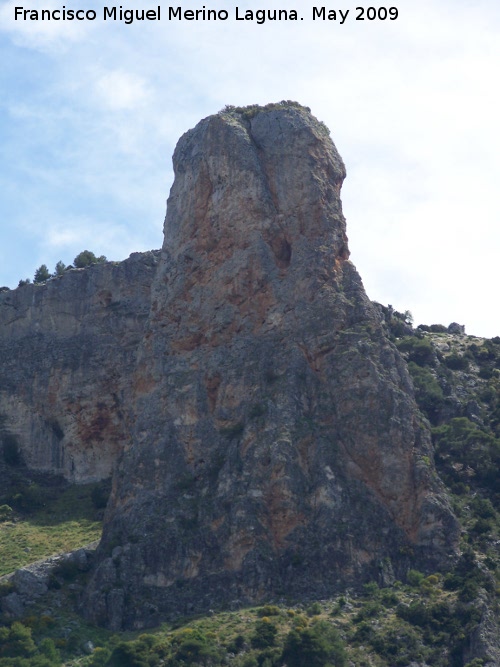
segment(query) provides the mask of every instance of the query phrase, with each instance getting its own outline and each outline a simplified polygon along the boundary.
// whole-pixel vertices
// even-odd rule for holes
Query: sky
[[[168,5],[161,4],[161,20],[128,24],[102,19],[105,0],[66,0],[65,9],[95,9],[96,21],[14,21],[14,9],[62,9],[64,1],[39,0],[0,0],[0,284],[13,288],[43,263],[52,271],[59,260],[69,265],[84,248],[118,261],[135,252],[161,247],[166,201],[173,177],[171,158],[177,139],[198,121],[229,104],[239,106],[291,99],[310,107],[316,117],[325,122],[348,170],[342,194],[351,254],[370,298],[413,313],[415,324],[463,323],[468,334],[489,337],[500,335],[499,281],[500,221],[500,97],[498,78],[500,63],[500,2],[493,0],[396,0],[391,4],[343,2],[324,6],[337,12],[337,21],[312,20],[313,0],[207,0],[204,7],[228,11],[228,21],[168,21]],[[236,5],[243,16],[247,9],[295,9],[302,21],[235,21]],[[356,20],[357,7],[396,7],[397,19]],[[156,9],[160,0],[122,0],[123,9]],[[202,8],[203,1],[179,5],[186,9]],[[350,11],[342,25],[338,10]]]

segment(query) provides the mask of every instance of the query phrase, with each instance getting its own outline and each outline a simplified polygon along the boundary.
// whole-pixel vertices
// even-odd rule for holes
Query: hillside
[[[433,332],[404,326],[404,335],[397,337],[404,319],[394,315],[387,323],[390,334],[407,359],[417,390],[418,404],[433,424],[433,450],[437,472],[445,483],[461,527],[461,557],[448,572],[426,574],[410,569],[401,583],[383,568],[370,585],[315,603],[273,598],[268,606],[238,610],[210,612],[206,617],[182,620],[137,638],[99,630],[86,624],[73,612],[74,600],[65,598],[65,586],[81,587],[88,574],[68,567],[56,574],[60,586],[52,590],[56,603],[47,598],[24,612],[23,621],[39,646],[50,637],[68,665],[179,665],[183,664],[251,666],[260,665],[282,665],[284,646],[294,646],[299,656],[297,665],[346,665],[388,667],[394,665],[492,666],[499,664],[498,615],[500,507],[497,470],[500,453],[498,434],[500,339],[487,340],[461,334],[449,334],[443,326]],[[5,519],[0,529],[3,535],[15,525],[20,530],[25,523],[44,524],[48,515],[59,518],[62,505],[68,520],[72,502],[61,502],[61,495],[77,489],[79,513],[71,521],[80,525],[98,511],[90,501],[86,516],[81,501],[99,486],[55,488],[45,480],[51,491],[43,494],[45,506],[26,513],[19,507]],[[47,555],[60,551],[59,543],[48,538],[42,543]],[[26,563],[43,555],[39,550],[33,554],[22,552]],[[13,594],[4,578],[3,595]],[[4,542],[1,561],[10,557]],[[90,642],[94,645],[93,655],[85,657]],[[35,653],[24,653],[32,666]],[[55,657],[49,664],[60,665],[64,661]],[[11,501],[11,493],[3,496],[0,502]],[[45,481],[38,479],[38,494]],[[72,547],[84,546],[76,540]]]
[[[498,502],[500,342],[467,337],[459,325],[411,327],[408,315],[369,301],[349,253],[340,193],[346,170],[325,126],[300,104],[285,102],[264,107],[228,108],[203,120],[180,139],[173,157],[175,178],[168,201],[162,252],[135,254],[123,262],[105,262],[0,294],[0,410],[3,572],[32,561],[1,580],[3,628],[0,632],[0,665],[184,665],[189,664],[279,667],[295,665],[451,666],[500,664],[497,612],[499,506]]]

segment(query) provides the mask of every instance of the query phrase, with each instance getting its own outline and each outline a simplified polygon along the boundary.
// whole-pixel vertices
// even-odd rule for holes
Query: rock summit
[[[406,366],[384,332],[379,312],[368,299],[349,255],[340,192],[346,169],[324,125],[298,104],[284,103],[265,107],[229,108],[202,121],[180,139],[173,156],[175,179],[168,202],[162,255],[152,287],[151,309],[133,377],[132,434],[116,474],[100,552],[100,563],[86,597],[91,617],[114,627],[147,625],[163,617],[202,611],[223,604],[261,601],[274,597],[322,597],[373,576],[392,578],[403,573],[412,559],[437,568],[454,549],[457,527],[432,470],[429,431],[416,406]]]

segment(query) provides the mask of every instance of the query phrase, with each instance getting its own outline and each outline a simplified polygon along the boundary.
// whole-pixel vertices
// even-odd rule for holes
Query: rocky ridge
[[[100,264],[87,269],[75,269],[42,285],[33,284],[0,293],[0,435],[7,458],[20,458],[32,469],[63,475],[66,479],[79,483],[99,480],[110,476],[116,461],[129,438],[127,407],[129,403],[130,379],[135,367],[137,350],[150,309],[150,287],[158,260],[158,252],[134,253],[125,262]]]
[[[133,377],[135,422],[131,442],[116,473],[96,569],[87,591],[85,606],[91,619],[115,628],[154,624],[162,617],[205,610],[230,601],[244,603],[282,595],[320,597],[375,575],[389,579],[402,574],[413,560],[433,569],[443,566],[456,550],[458,528],[431,466],[430,433],[415,404],[412,386],[405,364],[385,334],[379,312],[368,300],[357,272],[350,261],[339,194],[346,169],[324,126],[300,105],[283,105],[227,111],[205,119],[180,139],[174,154],[175,180],[168,202],[162,255],[152,289],[152,304]]]
[[[175,181],[168,200],[164,245],[161,253],[136,254],[121,264],[105,264],[66,274],[61,279],[0,294],[0,426],[4,451],[15,450],[31,468],[59,472],[76,482],[100,479],[114,471],[113,491],[83,606],[89,619],[112,628],[152,626],[162,619],[230,603],[240,604],[276,597],[319,598],[372,578],[388,583],[415,565],[428,570],[440,569],[456,556],[458,527],[433,467],[428,425],[418,410],[406,364],[389,339],[378,308],[369,301],[349,255],[340,195],[345,169],[324,125],[298,104],[288,103],[225,111],[204,120],[181,138],[174,154]]]

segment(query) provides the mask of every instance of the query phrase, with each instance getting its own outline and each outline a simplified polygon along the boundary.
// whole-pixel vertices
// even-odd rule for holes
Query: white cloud
[[[23,7],[18,0],[9,0],[0,6],[0,32],[6,32],[15,44],[21,47],[58,54],[65,50],[72,44],[83,40],[91,29],[88,23],[83,21],[41,20],[41,9],[48,11],[61,10],[63,5],[55,0],[44,0],[43,4],[35,3],[27,7]],[[38,12],[40,20],[30,20],[30,13],[24,21],[24,14],[16,19],[15,7],[21,7]]]
[[[114,70],[99,74],[95,83],[95,90],[97,98],[97,102],[102,104],[106,108],[113,111],[130,110],[136,110],[144,106],[151,101],[151,96],[146,83],[144,79],[129,72],[122,70]]]
[[[12,47],[11,58],[20,58],[9,85],[11,113],[3,130],[6,168],[0,170],[5,196],[2,214],[12,220],[9,229],[31,229],[21,241],[34,268],[45,253],[78,252],[95,237],[107,247],[94,251],[118,258],[118,250],[144,249],[151,237],[158,246],[171,170],[170,156],[177,138],[204,116],[229,103],[237,105],[292,98],[310,106],[316,116],[326,122],[349,171],[342,195],[353,259],[372,298],[412,311],[419,322],[459,320],[471,331],[500,335],[500,317],[491,307],[497,285],[497,257],[500,244],[498,190],[500,139],[496,128],[500,107],[495,85],[500,58],[498,1],[399,0],[400,19],[382,24],[348,22],[343,26],[306,20],[296,25],[176,22],[127,26],[111,23],[80,26],[12,26],[12,0],[0,7],[0,22],[18,44],[45,51],[44,58]],[[49,227],[45,238],[35,230],[40,218]],[[71,59],[56,50],[71,47]],[[0,269],[12,274],[7,257]],[[308,5],[302,2],[295,5],[305,13]],[[26,77],[18,88],[16,74]]]

